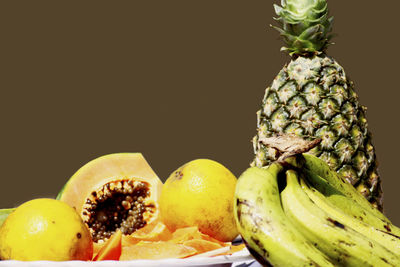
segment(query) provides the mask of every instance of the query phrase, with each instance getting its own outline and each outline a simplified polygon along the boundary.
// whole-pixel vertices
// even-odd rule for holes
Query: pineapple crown
[[[281,6],[277,5],[274,5],[275,11],[279,17],[274,19],[279,22],[281,28],[272,25],[272,27],[279,31],[286,44],[286,47],[282,47],[281,51],[288,51],[291,56],[306,55],[310,55],[323,53],[326,49],[332,36],[330,33],[332,28],[333,17],[328,17],[328,13],[327,0],[281,0]]]

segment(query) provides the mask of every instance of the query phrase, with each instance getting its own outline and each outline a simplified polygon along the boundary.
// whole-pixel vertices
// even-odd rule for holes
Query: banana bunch
[[[236,221],[239,231],[251,254],[264,266],[400,266],[400,229],[392,224],[389,219],[374,207],[351,185],[342,179],[322,160],[312,155],[303,153],[287,158],[283,161],[278,161],[265,168],[250,167],[239,177],[235,194],[235,203],[234,208]]]

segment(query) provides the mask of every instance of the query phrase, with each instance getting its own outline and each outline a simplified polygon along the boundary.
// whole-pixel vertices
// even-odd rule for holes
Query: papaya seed
[[[107,239],[119,228],[126,236],[130,234],[146,225],[145,216],[151,216],[155,209],[155,205],[146,205],[145,200],[150,194],[149,189],[149,185],[143,182],[137,182],[135,183],[130,180],[121,180],[107,183],[98,190],[91,193],[89,197],[85,202],[82,213],[85,222],[88,226],[91,232],[93,241],[96,242]]]

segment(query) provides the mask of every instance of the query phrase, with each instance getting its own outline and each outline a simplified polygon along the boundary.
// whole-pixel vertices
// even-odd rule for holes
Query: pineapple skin
[[[257,113],[257,134],[253,139],[253,146],[255,156],[251,166],[263,167],[267,166],[279,157],[276,149],[266,146],[259,141],[259,137],[270,137],[279,133],[290,133],[309,139],[317,137],[322,139],[319,145],[308,152],[319,157],[327,162],[329,166],[350,183],[376,207],[383,211],[383,196],[380,178],[378,174],[375,150],[372,144],[365,114],[365,108],[359,104],[357,95],[354,90],[354,84],[347,77],[342,67],[332,58],[323,54],[308,57],[299,56],[283,67],[270,86],[266,89],[261,108]]]

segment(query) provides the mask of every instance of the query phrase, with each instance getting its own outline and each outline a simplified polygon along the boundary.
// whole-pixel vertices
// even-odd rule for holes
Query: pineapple
[[[288,52],[292,58],[290,63],[284,66],[272,83],[266,90],[262,103],[262,107],[257,113],[257,134],[253,139],[255,157],[251,165],[260,167],[267,166],[279,156],[277,150],[262,143],[260,139],[273,136],[280,133],[291,133],[307,138],[322,138],[320,144],[309,152],[325,160],[329,165],[333,169],[359,190],[371,203],[379,209],[383,209],[381,181],[377,171],[377,163],[374,148],[371,142],[371,135],[368,131],[364,107],[359,104],[357,95],[354,90],[354,84],[346,75],[344,69],[332,58],[327,55],[325,51],[330,41],[333,18],[328,16],[327,0],[281,0],[281,6],[275,5],[275,11],[279,17],[276,19],[282,28],[275,27],[280,33],[287,45],[281,49]]]

